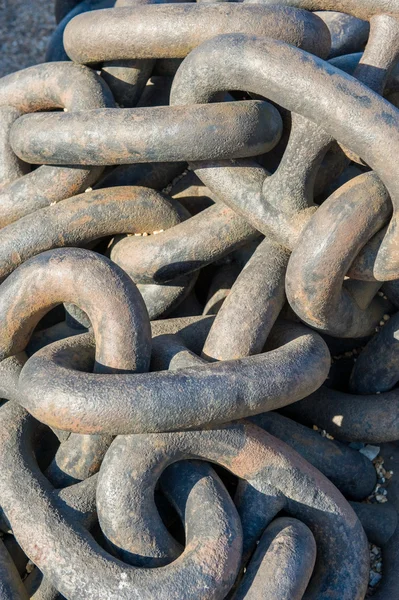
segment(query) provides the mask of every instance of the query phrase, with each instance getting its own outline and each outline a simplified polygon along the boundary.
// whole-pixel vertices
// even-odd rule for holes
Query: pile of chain
[[[45,62],[0,79],[0,600],[301,600],[394,600],[399,598],[399,485],[395,479],[395,460],[399,466],[399,114],[399,0],[247,0],[242,3],[152,3],[148,0],[57,0],[57,24]]]

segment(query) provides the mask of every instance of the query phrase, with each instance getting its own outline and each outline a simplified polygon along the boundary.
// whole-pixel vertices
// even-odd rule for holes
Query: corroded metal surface
[[[24,586],[17,569],[3,542],[0,539],[0,597],[5,600],[28,600],[29,596]]]
[[[399,126],[399,11],[396,0],[251,0],[241,2],[170,2],[147,0],[56,0],[57,28],[47,51],[47,62],[0,79],[0,592],[1,600],[132,600],[364,600],[369,582],[377,600],[394,600],[398,591],[398,490],[395,460],[399,438],[398,352],[399,322],[398,182]],[[372,546],[371,573],[367,540]],[[394,471],[381,469],[383,459]]]
[[[217,37],[203,44],[191,52],[175,77],[171,95],[171,104],[208,102],[214,93],[226,89],[246,89],[262,95],[324,127],[325,146],[330,143],[329,133],[360,156],[378,173],[390,193],[394,208],[396,204],[396,183],[393,176],[395,171],[394,158],[397,132],[399,128],[399,113],[395,107],[380,98],[365,85],[349,78],[340,71],[314,56],[310,57],[299,49],[265,38],[233,34]],[[228,172],[220,173],[221,164],[214,175],[211,163],[209,178],[203,165],[198,173],[201,179],[222,199],[245,215],[259,230],[270,233],[270,221],[278,199],[272,194],[268,196],[269,179],[265,179],[264,197],[259,197],[259,190],[251,189],[249,194],[230,193],[233,175]],[[394,279],[399,275],[396,246],[396,210],[378,253],[374,267],[375,276],[382,281]],[[205,71],[200,66],[212,56],[209,69]],[[282,63],[287,65],[284,78],[280,77]],[[313,94],[308,93],[309,84],[316,81]],[[253,189],[252,176],[242,174]],[[276,214],[275,230],[283,229]],[[331,97],[335,98],[334,108],[329,101]],[[246,69],[241,68],[244,59]],[[258,69],[260,63],[264,68]]]
[[[279,140],[282,128],[281,118],[277,110],[268,103],[256,101],[221,103],[186,108],[182,107],[148,107],[115,111],[115,109],[93,111],[88,124],[86,112],[57,115],[53,114],[32,115],[27,124],[22,117],[14,125],[10,133],[10,139],[14,152],[25,161],[32,164],[44,164],[107,165],[146,162],[154,160],[176,162],[186,160],[204,160],[216,158],[235,158],[258,155],[271,150]],[[32,145],[26,135],[27,129],[31,131]],[[76,142],[72,143],[72,135],[76,135]],[[205,135],[211,129],[212,137]]]
[[[49,425],[79,433],[103,433],[118,434],[145,431],[165,431],[213,423],[219,423],[280,407],[304,397],[323,382],[327,376],[330,359],[326,346],[318,335],[298,325],[289,325],[276,333],[277,349],[251,357],[186,368],[178,371],[131,375],[98,375],[76,370],[82,348],[94,351],[93,340],[77,336],[44,348],[31,357],[24,367],[19,379],[20,402],[35,416]],[[83,396],[71,390],[86,389]],[[111,405],[106,400],[111,394],[114,399]],[[179,405],[175,400],[177,394],[179,398]],[[47,384],[43,390],[43,379]]]
[[[9,404],[0,415],[7,425],[8,434],[2,438],[1,468],[4,473],[10,473],[0,483],[0,502],[12,522],[13,528],[22,546],[44,572],[50,576],[64,595],[80,598],[83,581],[85,597],[93,598],[105,593],[108,598],[128,598],[135,593],[149,599],[160,586],[173,598],[194,597],[198,585],[203,598],[222,598],[232,581],[231,574],[234,564],[238,569],[236,532],[229,534],[218,515],[219,527],[206,527],[210,532],[209,541],[201,545],[195,544],[195,531],[190,532],[184,560],[176,561],[149,577],[145,569],[124,565],[107,555],[77,522],[73,527],[64,520],[60,523],[59,514],[49,486],[44,487],[37,468],[16,472],[16,457],[24,453],[24,437],[29,435],[30,418],[22,408]],[[274,494],[280,498],[278,490],[299,477],[303,484],[291,491],[290,498],[281,497],[280,505],[305,521],[314,533],[320,553],[325,556],[325,564],[331,561],[331,569],[320,566],[318,576],[313,581],[314,587],[338,592],[343,599],[361,599],[364,594],[368,560],[366,538],[360,524],[352,510],[336,489],[314,469],[280,442],[251,425],[233,425],[223,429],[210,431],[119,437],[112,446],[108,461],[125,459],[133,452],[136,477],[134,483],[140,487],[141,473],[153,482],[145,486],[149,506],[157,476],[167,465],[178,460],[199,457],[220,463],[241,477],[248,480],[263,498],[270,485],[276,486]],[[21,511],[35,520],[46,514],[45,524],[40,534],[40,545],[46,543],[47,551],[43,553],[17,517]],[[200,558],[200,572],[188,581],[184,577],[185,562]],[[206,580],[215,584],[215,576],[221,593],[206,592],[203,587]],[[245,499],[241,499],[239,510],[242,520],[246,515]],[[340,531],[335,544],[329,543],[335,527]],[[273,514],[273,507],[262,517],[265,526]],[[228,543],[226,551],[222,551],[221,536],[227,536]],[[76,576],[66,576],[64,569],[67,563]],[[216,547],[218,568],[216,573],[212,561]],[[13,494],[17,480],[21,502]],[[276,471],[273,478],[270,468],[274,463]],[[77,551],[71,555],[69,547],[75,547]]]
[[[64,42],[67,53],[72,60],[81,64],[100,63],[104,61],[137,58],[183,58],[194,48],[206,40],[223,33],[240,32],[252,35],[267,35],[301,47],[313,53],[326,57],[329,51],[330,40],[328,29],[319,18],[307,12],[283,7],[279,8],[226,3],[222,2],[216,5],[183,3],[159,6],[153,5],[134,7],[123,7],[91,13],[87,12],[78,16],[69,23],[65,31]],[[91,33],[89,39],[86,34],[89,26]]]
[[[115,105],[113,97],[108,88],[94,71],[74,64],[62,63],[53,63],[34,66],[2,78],[0,82],[0,107],[11,107],[25,113],[44,110],[65,108],[69,111],[82,109],[87,110]],[[2,227],[29,213],[83,191],[95,181],[99,174],[98,168],[82,167],[66,167],[61,169],[50,166],[43,166],[21,177],[16,178],[3,171],[0,191],[1,216],[0,223]]]
[[[333,11],[323,11],[314,13],[324,21],[330,31],[331,39],[331,47],[328,59],[349,54],[362,50],[367,42],[369,31],[369,26],[368,22],[344,13]]]
[[[310,579],[316,558],[316,544],[313,536],[308,527],[301,522],[291,518],[287,517],[276,519],[266,528],[253,555],[239,589],[233,596],[234,600],[255,600],[259,598],[271,600],[277,597],[283,600],[293,600],[302,598]]]

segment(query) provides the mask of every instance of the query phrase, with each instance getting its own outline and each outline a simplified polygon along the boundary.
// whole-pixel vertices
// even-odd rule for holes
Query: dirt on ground
[[[54,0],[0,0],[0,77],[13,72],[38,63],[44,62],[48,41],[55,28],[54,5]]]

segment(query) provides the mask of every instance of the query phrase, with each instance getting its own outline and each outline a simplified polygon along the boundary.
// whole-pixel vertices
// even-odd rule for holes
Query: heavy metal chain
[[[249,0],[242,2],[169,2],[143,0],[55,0],[57,27],[48,46],[46,62],[0,78],[0,600],[328,600],[399,599],[399,484],[381,461],[399,461],[399,176],[399,4],[397,0]],[[383,558],[370,572],[369,542]]]

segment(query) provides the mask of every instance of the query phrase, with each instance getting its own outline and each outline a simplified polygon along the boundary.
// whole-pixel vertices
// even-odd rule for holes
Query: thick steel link
[[[166,470],[161,481],[161,489],[166,489],[169,498],[185,524],[187,542],[185,551],[168,531],[161,518],[154,500],[142,491],[152,483],[147,473],[139,474],[134,468],[133,473],[126,467],[125,459],[116,461],[114,451],[110,450],[102,463],[97,490],[97,508],[100,525],[110,547],[123,562],[139,567],[155,567],[167,565],[182,555],[180,560],[184,559],[184,553],[191,553],[199,543],[207,547],[215,533],[213,527],[218,528],[223,526],[230,536],[236,536],[233,544],[236,556],[231,565],[231,575],[227,571],[224,578],[231,583],[236,577],[242,550],[242,539],[241,524],[234,505],[224,485],[210,466],[206,463],[187,461],[177,463]],[[198,519],[198,507],[210,507],[206,518]],[[187,567],[187,577],[192,578],[196,574]]]
[[[282,122],[278,111],[270,104],[258,101],[220,103],[190,107],[159,107],[116,110],[115,109],[91,111],[89,120],[86,112],[57,114],[27,115],[17,120],[11,129],[10,140],[14,152],[25,161],[38,164],[112,165],[155,161],[173,161],[219,159],[252,156],[267,152],[275,146],[281,136]],[[26,134],[27,128],[32,133],[29,140]],[[212,138],[205,134],[212,130]]]
[[[399,14],[399,9],[396,0],[305,0],[262,0],[262,4],[267,5],[271,4],[276,5],[292,6],[303,9],[313,11],[323,11],[327,10],[336,11],[352,15],[360,19],[369,20],[372,16],[384,13]],[[252,0],[246,0],[248,3]]]
[[[109,436],[95,436],[76,434],[66,434],[53,460],[45,472],[47,478],[57,487],[69,485],[86,478],[97,472],[110,442]],[[193,348],[199,352],[210,326],[209,319],[203,319],[198,322],[183,319],[163,321],[153,321],[152,326],[153,334],[156,336],[153,341],[154,346],[164,331],[172,331],[179,332],[180,336]],[[23,364],[18,362],[7,367],[14,370],[11,385],[11,397],[14,397],[15,378],[18,379]],[[39,341],[35,346],[35,350],[57,339],[57,336],[49,339],[49,332],[46,336],[36,335]],[[77,335],[78,330],[61,330],[60,339],[72,335]],[[85,369],[85,351],[82,346],[80,368]],[[6,389],[4,393],[9,397],[10,392]],[[0,364],[8,363],[10,358]]]
[[[150,76],[153,70],[155,62],[153,59],[142,60],[138,59],[137,60],[115,61],[104,63],[101,71],[101,75],[107,83],[112,91],[115,99],[119,106],[124,107],[134,107],[137,103]],[[79,14],[93,10],[113,7],[115,3],[114,0],[84,0],[72,8],[63,18],[59,23],[51,38],[47,49],[46,56],[46,61],[67,61],[69,58],[65,50],[63,40],[65,28],[72,19]],[[146,1],[138,0],[134,4],[148,3]]]
[[[384,313],[384,303],[379,296],[373,297],[379,288],[378,284],[368,283],[355,287],[353,281],[349,281],[349,287],[345,286],[344,277],[357,254],[365,244],[384,224],[391,214],[391,205],[387,190],[373,171],[355,178],[341,187],[320,207],[307,224],[289,260],[286,279],[286,290],[289,303],[299,317],[305,322],[326,333],[340,337],[362,337],[374,332]],[[371,299],[367,293],[367,289],[371,289]],[[368,192],[366,198],[363,194],[366,188]]]
[[[7,332],[3,331],[1,357],[23,351],[35,326],[42,316],[56,304],[66,300],[78,304],[89,314],[97,342],[96,351],[95,372],[101,373],[145,371],[149,368],[150,352],[150,330],[148,316],[141,296],[132,281],[117,267],[104,258],[84,250],[70,249],[52,251],[40,255],[23,264],[19,269],[21,280],[18,276],[16,281],[12,274],[1,287],[2,297],[0,311],[7,315]],[[96,471],[112,439],[110,436],[85,436],[73,441],[78,448],[78,458],[71,459],[70,453],[56,457],[55,476],[60,477],[59,470],[75,480],[86,477]],[[28,304],[25,298],[28,289],[33,301]]]
[[[84,110],[114,106],[114,100],[108,88],[95,72],[81,66],[68,63],[54,63],[34,66],[0,79],[0,107],[12,107],[23,113],[60,108],[65,108],[69,111]],[[7,176],[3,171],[2,180],[5,184],[0,188],[0,203],[1,211],[0,226],[4,226],[29,213],[80,192],[90,186],[100,174],[101,170],[87,167],[69,167],[43,166],[10,182],[11,173],[18,175],[13,169]],[[8,140],[7,129],[4,134]]]
[[[0,312],[7,315],[7,327],[3,329],[3,334],[0,346],[0,356],[1,360],[24,350],[37,323],[52,307],[64,301],[68,301],[78,304],[89,315],[97,343],[95,354],[95,369],[97,373],[110,373],[114,371],[146,371],[149,365],[150,355],[150,328],[148,316],[143,300],[135,285],[118,266],[101,256],[82,249],[60,249],[47,252],[31,259],[19,267],[1,286]],[[28,292],[31,299],[29,303],[25,300]]]
[[[133,516],[133,531],[131,519],[123,516],[116,521],[116,515],[126,515],[126,509],[120,512],[120,508],[111,490],[115,490],[115,463],[113,462],[107,479],[108,485],[100,498],[104,498],[102,505],[111,506],[113,519],[105,521],[108,529],[124,550],[128,547],[130,551],[139,548],[142,555],[146,556],[156,548],[157,552],[168,552],[169,559],[174,557],[175,546],[170,542],[165,545],[169,538],[161,535],[165,527],[161,524],[154,526],[157,522],[156,515],[139,509],[139,514],[144,517]],[[177,369],[192,365],[201,364],[201,360],[188,349],[180,337],[180,341],[174,336],[164,334],[154,339],[152,364],[152,368],[160,369],[164,368]],[[286,594],[292,594],[293,590],[304,591],[310,577],[314,564],[314,540],[312,535],[308,532],[310,536],[309,543],[305,543],[305,551],[312,542],[309,552],[309,557],[303,559],[300,564],[299,570],[308,569],[299,576],[288,565],[299,563],[297,556],[303,549],[303,544],[293,553],[289,551],[278,553],[280,563],[285,560],[281,567],[286,573]],[[240,598],[251,589],[251,593],[264,586],[263,577],[267,578],[270,597],[275,597],[277,586],[282,594],[280,572],[275,573],[274,562],[268,570],[267,564],[261,568],[261,573],[254,582],[252,579],[259,566],[257,557],[265,546],[267,542],[263,541],[258,548],[247,569],[247,574],[238,590],[232,597]],[[126,471],[123,465],[117,467],[116,485],[122,489],[126,489]],[[306,527],[298,521],[298,526],[302,532],[306,532]],[[126,507],[132,505],[132,498],[129,494]],[[295,537],[290,531],[288,535],[293,545]],[[263,536],[262,541],[271,535],[268,530]],[[274,572],[274,582],[267,576]],[[103,464],[102,473],[107,473],[107,467]],[[267,306],[270,301],[267,295],[264,302]],[[137,524],[142,522],[145,526],[138,529]],[[118,551],[121,557],[126,557],[126,553]],[[118,530],[111,525],[118,522]],[[179,470],[181,462],[174,465]],[[241,351],[244,356],[246,351],[241,347]],[[165,480],[170,478],[165,471]],[[267,249],[272,250],[271,245],[266,245]],[[150,525],[152,533],[147,533]],[[156,542],[152,541],[155,532]],[[127,555],[128,563],[131,554]],[[263,251],[266,246],[263,242]],[[248,306],[250,313],[252,307]],[[125,478],[123,483],[121,477]]]
[[[231,291],[218,313],[203,348],[202,355],[208,359],[215,360],[229,360],[257,354],[262,351],[269,333],[285,302],[284,281],[289,254],[285,248],[266,238],[259,246],[244,268],[233,286]]]
[[[131,598],[132,594],[145,598],[156,598],[160,589],[164,590],[168,598],[180,599],[194,597],[222,599],[234,580],[239,563],[241,540],[241,528],[234,518],[235,510],[232,505],[229,511],[231,516],[229,520],[221,518],[220,514],[211,505],[203,506],[202,519],[195,519],[190,529],[183,559],[156,571],[125,565],[105,552],[78,521],[73,523],[69,515],[59,506],[49,485],[43,477],[26,450],[29,443],[30,431],[34,426],[34,420],[22,409],[10,403],[1,414],[2,419],[9,417],[10,432],[15,452],[7,453],[10,467],[16,459],[18,464],[30,464],[22,483],[23,494],[28,501],[27,511],[33,510],[36,514],[35,521],[42,510],[47,514],[45,526],[38,532],[35,526],[35,537],[27,531],[21,536],[17,526],[12,525],[15,535],[32,559],[66,597],[83,598],[97,598],[103,596],[110,598]],[[209,532],[207,543],[201,546],[196,543],[196,536],[204,533],[204,524]],[[0,491],[0,503],[5,508],[11,487],[2,496]],[[23,507],[16,502],[11,511],[15,515]],[[17,443],[21,436],[25,438],[22,443]]]
[[[180,68],[175,78],[172,90],[171,103],[181,105],[209,101],[214,93],[227,89],[247,89],[262,95],[322,126],[328,134],[335,136],[340,142],[360,156],[378,173],[390,193],[394,208],[394,215],[376,259],[374,270],[376,278],[382,281],[396,278],[397,274],[394,231],[396,219],[397,191],[393,175],[395,168],[390,162],[396,153],[392,148],[399,142],[396,138],[396,129],[399,122],[399,112],[390,104],[379,97],[366,86],[347,76],[327,63],[283,43],[265,38],[232,34],[214,38],[192,51]],[[266,178],[263,198],[257,193],[248,194],[247,181],[243,182],[239,192],[231,194],[231,174],[221,169],[216,170],[202,165],[197,174],[220,198],[235,208],[259,229],[267,233],[270,229],[270,201],[267,190],[270,184]],[[311,95],[307,92],[310,82],[318,83]],[[206,71],[200,68],[206,61],[209,66]],[[281,68],[284,63],[285,77],[281,78]],[[330,97],[335,97],[335,106],[331,107]]]
[[[307,424],[316,424],[330,432],[338,440],[368,442],[374,444],[396,440],[399,438],[399,395],[396,389],[379,394],[365,394],[359,395],[342,392],[323,386],[307,398],[285,409],[284,413],[294,419]]]
[[[289,445],[305,459],[327,477],[345,496],[359,501],[370,495],[376,485],[376,474],[372,464],[364,455],[335,440],[331,440],[321,437],[319,433],[279,414],[274,412],[268,412],[250,418],[249,420]]]
[[[384,86],[389,73],[397,61],[399,50],[399,23],[397,15],[379,14],[370,17],[370,34],[364,54],[352,75],[380,94],[384,92]],[[345,158],[339,150],[336,142],[316,125],[308,122],[306,130],[306,138],[294,126],[284,157],[285,162],[288,166],[294,159],[297,150],[308,140],[313,139],[313,152],[315,162],[320,161],[328,149],[327,155],[324,160],[325,165],[324,174],[328,171],[341,170],[346,163]],[[297,176],[291,177],[286,186],[285,192],[288,198],[290,193],[297,193],[296,188],[301,188],[302,179],[310,166],[305,163],[302,168],[305,173],[301,173],[301,168]],[[363,164],[362,159],[349,150],[343,148],[350,159]],[[330,164],[326,161],[330,158]]]
[[[148,236],[144,239],[136,239],[132,237],[126,237],[116,241],[111,247],[110,255],[112,260],[118,264],[134,279],[145,282],[165,283],[173,280],[177,277],[191,273],[212,262],[225,256],[244,243],[258,237],[259,233],[244,219],[234,211],[222,203],[217,203],[184,222],[154,236]]]
[[[248,419],[266,431],[289,445],[311,464],[331,480],[342,493],[351,498],[362,500],[372,492],[376,483],[376,476],[374,468],[368,459],[358,452],[339,442],[323,438],[316,432],[274,412],[264,412]],[[201,359],[192,351],[193,345],[185,343],[181,331],[174,335],[164,334],[153,339],[153,348],[151,366],[153,370],[171,369],[175,370],[181,368],[201,364]]]
[[[343,506],[328,513],[321,509],[316,490],[311,491],[314,485],[319,485],[319,491],[324,497],[326,503],[339,503],[339,493],[319,474],[310,466],[298,469],[303,460],[279,441],[253,426],[241,424],[228,426],[219,430],[196,432],[161,434],[154,436],[134,436],[118,437],[113,444],[107,457],[109,471],[123,457],[130,464],[134,464],[137,480],[131,483],[139,488],[142,475],[146,478],[142,488],[149,496],[160,472],[170,463],[183,458],[202,456],[219,463],[246,480],[265,501],[261,530],[272,518],[277,505],[272,499],[288,512],[304,521],[311,529],[317,541],[319,557],[325,556],[325,568],[319,566],[305,597],[326,598],[333,589],[341,591],[338,575],[342,557],[337,557],[340,550],[352,553],[352,549],[341,547],[343,539],[331,541],[327,545],[323,539],[336,517],[342,522],[342,535],[349,524],[343,524],[350,515]],[[344,577],[347,581],[346,591],[342,590],[342,598],[361,598],[361,590],[353,588],[349,596],[349,582],[352,577],[346,563]],[[238,505],[245,533],[247,529],[245,524],[248,519],[253,523],[253,516],[245,504],[245,498]],[[357,526],[352,520],[352,542],[360,549],[364,542],[357,538]],[[303,485],[298,485],[298,481],[292,486],[287,483],[291,477],[299,477]],[[285,498],[284,489],[291,489],[289,497]],[[329,557],[335,557],[330,564]],[[362,585],[358,579],[357,585]]]
[[[307,587],[312,574],[317,552],[314,536],[308,527],[296,519],[285,517],[275,519],[266,529],[262,536],[246,571],[242,582],[237,592],[232,595],[233,600],[256,600],[260,598],[267,600],[272,600],[276,598],[280,600],[301,600],[304,596]]]
[[[367,41],[369,32],[369,26],[368,22],[341,12],[323,10],[315,13],[324,21],[330,31],[331,39],[331,47],[328,59],[357,52],[363,49]]]
[[[23,350],[36,323],[55,303],[67,300],[80,304],[89,314],[97,339],[101,345],[97,345],[95,371],[103,373],[122,371],[146,370],[149,365],[149,323],[146,330],[146,313],[141,296],[129,278],[104,258],[86,251],[69,249],[56,251],[41,255],[20,267],[26,273],[22,277],[36,303],[26,306],[23,292],[24,286],[20,282],[13,285],[11,276],[2,287],[3,301],[11,304],[19,315],[16,321],[12,319],[12,309],[7,311],[10,340],[7,348],[7,337],[3,337],[3,351],[18,352]],[[86,477],[97,470],[112,438],[108,436],[85,436],[74,440],[81,454],[74,461],[68,452],[65,460],[62,455],[57,458],[57,474],[60,469],[74,480]],[[79,268],[79,276],[75,275],[75,268]]]
[[[310,52],[326,57],[330,47],[330,36],[327,28],[318,17],[307,12],[285,7],[274,8],[222,2],[216,5],[188,3],[123,7],[81,14],[73,19],[67,26],[64,36],[65,49],[72,60],[81,64],[97,64],[104,61],[140,58],[183,58],[192,50],[206,40],[218,35],[236,32],[252,35],[267,35],[301,47]],[[86,36],[89,27],[91,36]]]
[[[152,4],[150,0],[136,0],[116,1],[116,11],[107,12],[103,23],[103,14],[95,14],[94,27],[100,26],[101,37],[112,35],[107,44],[107,54],[109,58],[102,63],[102,76],[112,89],[115,98],[120,106],[131,107],[136,105],[146,83],[157,65],[155,61],[162,46],[161,57],[163,52],[174,52],[182,37],[188,39],[183,56],[187,54],[192,43],[196,45],[213,34],[233,31],[247,31],[253,27],[258,31],[259,23],[251,22],[251,10],[237,6],[230,8],[225,6],[213,7],[185,5],[169,7],[156,7],[156,17],[151,18],[155,13],[153,8],[146,9],[143,5]],[[329,45],[328,31],[311,15],[307,15],[304,11],[293,11],[289,9],[284,24],[287,33],[282,33],[281,15],[287,9],[274,10],[275,18],[270,19],[273,9],[262,10],[261,21],[269,20],[268,32],[279,37],[283,34],[289,42],[301,45],[311,51],[324,56]],[[100,3],[83,2],[68,14],[59,26],[50,45],[49,58],[53,60],[68,60],[62,38],[66,27],[73,17],[96,8],[105,8],[113,3]],[[147,32],[156,29],[162,14],[164,22],[152,34],[152,56],[143,58],[137,57],[135,43],[143,38],[143,27],[139,32],[135,32],[137,11],[142,19],[144,14],[149,13]],[[121,36],[113,36],[108,25],[110,18],[122,19],[122,28],[126,25],[126,10],[118,7],[131,7],[128,13],[130,20],[128,37],[132,36],[126,57],[121,59],[118,53],[121,46]],[[91,24],[91,35],[94,53],[103,52],[103,42],[98,49],[97,32]],[[68,27],[65,38],[68,49],[67,39],[72,28],[72,36],[81,34],[77,20]],[[176,37],[176,23],[179,23],[179,30]],[[197,39],[192,36],[195,30]],[[176,62],[176,58],[172,57],[172,62]],[[160,47],[160,40],[164,41]],[[76,56],[71,57],[76,61]]]
[[[387,392],[395,386],[399,379],[398,369],[399,363],[399,342],[397,338],[399,325],[399,314],[397,313],[389,319],[389,320],[373,338],[367,344],[358,357],[351,374],[350,385],[351,391],[358,394],[366,394],[383,392]]]
[[[20,160],[16,155],[10,146],[9,137],[10,131],[13,124],[22,114],[22,112],[15,108],[8,106],[0,107],[0,185],[4,186],[28,173],[30,169],[29,165]]]
[[[248,479],[261,495],[274,488],[277,496],[281,487],[292,490],[290,498],[283,499],[286,510],[308,523],[315,536],[320,557],[324,556],[324,569],[319,566],[318,573],[306,594],[307,598],[326,598],[334,589],[344,600],[362,599],[367,581],[367,547],[363,531],[353,512],[333,486],[298,456],[277,440],[251,425],[235,425],[220,430],[147,436],[120,437],[114,442],[110,461],[114,454],[120,460],[120,450],[134,452],[135,473],[145,473],[154,480],[147,492],[149,499],[159,473],[170,463],[183,458],[207,458],[222,464],[238,475]],[[130,598],[135,589],[144,598],[153,598],[159,589],[167,590],[169,598],[192,597],[196,585],[203,585],[202,576],[186,582],[182,563],[178,561],[158,571],[152,569],[150,579],[144,570],[124,565],[105,553],[78,523],[71,525],[53,499],[49,487],[26,454],[26,438],[32,425],[32,420],[23,409],[10,403],[0,414],[9,434],[4,437],[2,426],[0,462],[4,476],[0,484],[0,502],[11,521],[17,539],[29,556],[66,596],[82,597],[82,580],[86,599],[106,593],[109,598]],[[218,537],[216,530],[207,544],[195,550],[202,564],[202,574],[205,565],[211,578],[212,540]],[[18,517],[21,511],[44,524],[43,529],[33,537],[29,528],[22,528]],[[222,553],[218,550],[219,573],[231,572],[233,552]],[[202,597],[223,598],[226,588],[211,596],[202,589]],[[287,483],[298,478],[304,483],[298,488]],[[267,511],[263,518],[265,523],[274,516]],[[338,537],[326,533],[335,531],[338,526],[340,533]],[[188,596],[184,593],[190,583]],[[277,469],[273,474],[271,463]],[[159,444],[156,452],[153,443]],[[29,469],[24,468],[28,459]],[[77,551],[70,553],[72,546]],[[322,588],[326,594],[320,595]]]
[[[28,600],[30,596],[28,595],[17,569],[2,540],[0,538],[0,598],[3,600]]]
[[[20,265],[32,257],[44,251],[67,246],[78,247],[100,238],[120,234],[136,234],[149,233],[174,226],[188,215],[179,204],[169,197],[153,190],[136,186],[134,187],[121,187],[96,190],[72,197],[52,206],[40,209],[0,230],[0,280],[2,281]]]
[[[31,357],[22,371],[19,380],[19,401],[37,418],[51,426],[79,433],[106,433],[110,434],[181,429],[200,425],[220,423],[280,407],[301,398],[318,387],[325,379],[329,368],[330,358],[326,346],[318,335],[299,325],[282,328],[276,335],[276,350],[244,359],[186,368],[175,372],[106,376],[75,371],[82,366],[76,355],[82,352],[82,346],[93,352],[93,340],[85,336],[77,336],[44,348]],[[85,389],[85,397],[71,392],[75,390]],[[107,400],[111,394],[113,398],[112,406]],[[176,393],[179,397],[179,406],[175,404]],[[61,410],[54,412],[55,402]],[[88,359],[86,369],[92,364]]]
[[[171,198],[147,188],[137,187],[120,187],[88,192],[68,199],[55,205],[38,210],[5,227],[0,232],[0,280],[4,279],[18,266],[31,257],[44,251],[59,247],[85,245],[99,238],[116,234],[151,234],[168,229],[190,215],[180,204]],[[129,257],[129,272],[137,285],[145,301],[150,317],[155,318],[169,309],[188,291],[194,282],[192,277],[173,286],[157,286],[154,293],[154,285],[140,282],[145,280],[139,277],[140,260],[134,261],[134,257]],[[139,237],[137,243],[144,242],[145,238]],[[113,257],[114,262],[119,263],[117,257]]]

